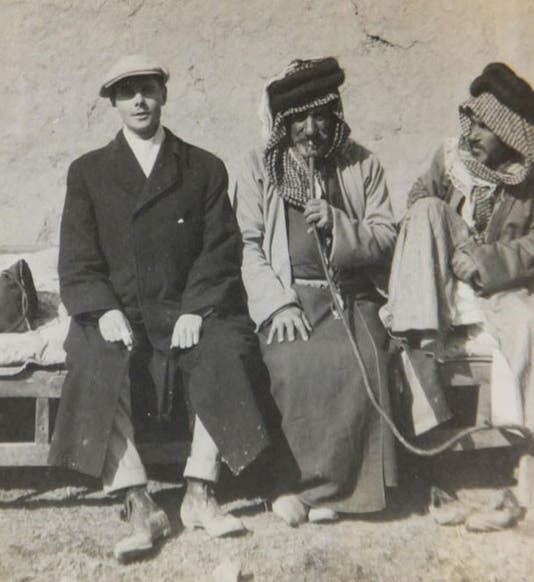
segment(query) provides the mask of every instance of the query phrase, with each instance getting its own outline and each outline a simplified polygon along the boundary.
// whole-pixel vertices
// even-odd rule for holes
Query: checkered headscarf
[[[269,179],[277,187],[279,195],[285,200],[298,207],[303,207],[308,199],[308,169],[290,153],[287,128],[289,116],[331,103],[335,124],[332,142],[325,157],[329,158],[343,147],[350,133],[350,129],[344,120],[341,100],[337,87],[344,81],[344,74],[334,58],[305,61],[293,61],[283,73],[267,85],[263,105],[268,140],[264,152],[264,161]]]
[[[534,162],[534,127],[516,113],[505,106],[492,93],[483,93],[480,95],[469,99],[460,107],[460,122],[463,138],[461,145],[461,155],[465,164],[476,176],[493,183],[499,183],[507,185],[517,185],[524,181]],[[497,135],[504,143],[522,155],[524,159],[524,165],[513,164],[507,172],[492,170],[471,156],[466,143],[471,131],[472,122],[469,112],[473,113],[485,123],[491,131]]]
[[[494,184],[517,185],[523,182],[534,164],[534,92],[528,83],[516,75],[512,69],[503,63],[490,63],[472,83],[470,88],[471,96],[460,108],[460,121],[463,137],[460,148],[460,153],[467,168],[475,175]],[[470,112],[481,119],[503,142],[521,155],[524,163],[514,163],[504,170],[493,170],[471,157],[467,144],[472,124]]]

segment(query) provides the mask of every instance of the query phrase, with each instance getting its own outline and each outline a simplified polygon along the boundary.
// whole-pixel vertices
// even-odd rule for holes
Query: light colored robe
[[[524,183],[514,188],[508,187],[496,190],[497,200],[482,242],[470,241],[468,208],[470,192],[477,181],[468,172],[457,154],[456,142],[447,141],[436,155],[429,171],[417,180],[408,197],[408,210],[400,232],[393,262],[386,309],[392,331],[401,334],[409,330],[438,330],[444,332],[449,326],[481,323],[496,341],[498,348],[492,371],[492,420],[496,425],[504,423],[519,423],[534,430],[534,279],[534,177],[530,175]],[[455,250],[460,245],[478,267],[473,288],[457,280],[449,265]],[[526,507],[534,507],[534,463],[531,455],[525,455],[520,463],[519,482],[519,496]]]
[[[355,360],[341,322],[332,316],[328,290],[294,285],[289,252],[285,204],[267,177],[260,149],[247,158],[238,181],[236,194],[237,214],[244,242],[242,274],[248,297],[250,313],[258,328],[261,347],[270,376],[272,394],[281,414],[282,430],[300,472],[301,499],[308,505],[325,503],[340,512],[357,513],[381,510],[385,505],[385,486],[396,483],[392,437],[373,408],[366,393],[361,371]],[[384,290],[388,266],[396,236],[396,230],[382,167],[373,155],[352,141],[335,160],[343,208],[332,207],[333,223],[330,261],[340,276],[342,290],[371,279],[377,289]],[[348,292],[344,293],[345,310],[369,374],[371,384],[384,408],[390,408],[386,383],[377,377],[385,378],[387,336],[377,314],[380,303],[371,285],[370,297],[357,299]],[[266,323],[277,310],[291,303],[299,304],[312,322],[313,329],[309,340],[266,344]]]
[[[289,253],[284,202],[276,192],[274,185],[270,183],[263,165],[262,151],[258,148],[245,160],[236,189],[236,211],[244,242],[242,274],[248,296],[250,314],[259,328],[278,309],[291,303],[298,303],[298,299],[292,287],[292,275]],[[333,239],[330,259],[334,267],[341,271],[363,267],[380,292],[385,292],[387,280],[387,265],[390,259],[396,238],[396,229],[383,169],[375,156],[363,147],[350,141],[343,153],[337,158],[338,178],[346,211],[333,207]]]

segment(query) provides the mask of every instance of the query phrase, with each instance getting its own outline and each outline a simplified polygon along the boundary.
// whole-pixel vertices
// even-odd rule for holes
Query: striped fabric
[[[472,123],[469,113],[471,112],[481,119],[504,143],[521,154],[525,160],[523,165],[514,164],[506,171],[492,170],[477,160],[473,158],[466,143],[461,148],[460,153],[467,168],[478,177],[496,184],[517,185],[524,181],[531,168],[534,161],[534,126],[519,115],[504,105],[492,93],[482,93],[477,97],[472,97],[460,106],[460,123],[465,143],[470,135]]]
[[[333,112],[336,122],[332,143],[325,157],[329,157],[335,152],[340,150],[346,142],[351,130],[344,120],[340,97],[337,92],[332,92],[307,104],[289,109],[279,113],[275,117],[272,130],[264,154],[264,161],[268,176],[272,183],[278,187],[279,195],[289,203],[299,208],[304,207],[308,198],[309,189],[307,168],[292,155],[289,150],[289,137],[287,133],[287,118],[292,115],[331,103],[335,103]]]
[[[494,190],[479,186],[474,186],[472,192],[472,198],[474,206],[474,215],[475,229],[479,235],[485,232],[493,211],[495,203],[495,199]]]

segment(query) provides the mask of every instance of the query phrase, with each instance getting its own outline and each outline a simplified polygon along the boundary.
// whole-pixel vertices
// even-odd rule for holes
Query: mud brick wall
[[[402,215],[407,188],[428,163],[443,137],[457,133],[457,105],[466,95],[469,82],[490,61],[503,60],[534,82],[534,4],[529,0],[334,0],[0,0],[0,53],[2,57],[2,114],[3,138],[0,145],[0,246],[55,244],[68,165],[75,157],[110,140],[120,126],[115,110],[97,95],[102,75],[122,53],[147,52],[162,59],[170,67],[169,100],[164,112],[164,123],[182,137],[219,154],[232,170],[244,152],[262,140],[258,108],[264,82],[294,58],[335,55],[348,74],[342,91],[346,113],[355,138],[378,154],[386,169],[397,217]]]

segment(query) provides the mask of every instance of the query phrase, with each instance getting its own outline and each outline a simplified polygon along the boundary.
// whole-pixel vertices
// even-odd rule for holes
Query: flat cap
[[[167,68],[148,57],[144,55],[128,55],[120,58],[106,74],[99,93],[101,97],[109,97],[111,87],[119,81],[127,77],[145,75],[156,75],[161,76],[165,84],[170,76]]]

